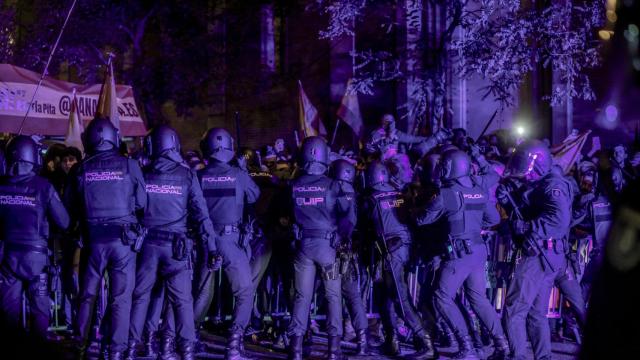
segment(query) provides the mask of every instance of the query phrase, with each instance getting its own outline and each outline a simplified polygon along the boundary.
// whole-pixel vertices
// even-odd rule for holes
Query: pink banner
[[[72,94],[74,87],[77,95],[79,113],[84,126],[93,118],[97,104],[101,86],[100,84],[88,85],[82,85],[58,80],[46,77],[41,86],[32,104],[31,109],[23,127],[23,133],[28,135],[33,134],[60,136],[64,136],[68,128],[69,112],[71,108]],[[0,64],[0,132],[16,133],[26,112],[40,76],[38,73],[8,64]],[[116,90],[118,101],[118,112],[120,116],[121,134],[125,136],[141,136],[146,133],[146,129],[135,102],[132,87],[124,85],[117,85]]]

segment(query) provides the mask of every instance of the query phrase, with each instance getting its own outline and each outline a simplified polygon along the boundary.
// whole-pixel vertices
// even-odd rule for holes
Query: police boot
[[[138,342],[134,341],[130,341],[128,345],[128,347],[125,353],[124,358],[126,360],[134,360],[136,359],[136,355],[138,344]]]
[[[123,360],[124,358],[124,353],[119,351],[115,351],[111,350],[109,356],[109,360]]]
[[[243,334],[235,333],[229,337],[227,348],[227,352],[225,358],[227,360],[249,360],[253,358],[246,356],[242,354],[241,349],[241,344],[243,340],[242,335]]]
[[[434,359],[437,357],[435,347],[433,346],[433,342],[430,335],[426,331],[422,330],[414,335],[414,340],[416,347],[416,352],[408,356],[409,359],[416,360]]]
[[[510,353],[508,341],[504,335],[500,335],[493,338],[494,344],[494,353],[486,360],[504,360],[508,359],[509,353]]]
[[[177,354],[175,353],[174,346],[174,342],[172,337],[163,337],[161,342],[160,351],[158,355],[157,360],[178,360]]]
[[[458,336],[458,352],[451,357],[454,359],[460,359],[477,360],[478,358],[476,354],[471,336],[467,335],[463,336]]]
[[[99,359],[104,360],[109,360],[109,352],[110,354],[109,348],[103,341],[100,345],[99,350],[100,356],[99,354]],[[103,339],[107,340],[104,338],[103,338]]]
[[[385,354],[391,356],[397,356],[401,354],[400,345],[397,335],[397,332],[394,330],[388,331],[385,335],[385,341],[383,345],[383,349]]]
[[[303,358],[302,354],[303,348],[303,336],[294,335],[290,337],[289,354],[288,359],[291,360],[302,360]]]
[[[144,340],[144,357],[149,357],[154,358],[158,355],[157,354],[154,347],[153,335],[148,335]]]
[[[195,354],[200,353],[207,352],[207,348],[206,344],[202,341],[199,331],[196,330],[195,339],[195,341],[193,345],[193,350]]]
[[[191,343],[187,345],[183,345],[180,350],[180,352],[181,360],[195,360],[194,347]]]
[[[78,345],[75,350],[75,360],[86,360],[87,358],[87,345],[85,344],[80,344],[82,345]]]
[[[443,327],[439,333],[439,340],[438,342],[441,347],[448,348],[453,347],[457,347],[457,341],[454,334],[453,333],[450,329],[449,327]]]
[[[328,347],[328,354],[327,359],[330,360],[343,360],[344,358],[341,351],[341,336],[329,336]]]
[[[368,343],[367,331],[363,329],[355,331],[357,332],[356,333],[357,355],[362,356],[370,355],[369,354]]]
[[[482,341],[481,336],[477,331],[472,331],[472,342],[474,347],[475,353],[478,358],[484,358],[486,357],[484,353],[484,345]]]

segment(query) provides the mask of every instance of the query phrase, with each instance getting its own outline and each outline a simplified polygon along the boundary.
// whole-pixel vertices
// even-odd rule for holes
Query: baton
[[[536,250],[542,257],[544,261],[548,266],[552,272],[556,272],[553,266],[543,251],[538,243],[529,238],[525,237],[525,240],[534,246]],[[525,220],[519,210],[510,194],[506,191],[506,195],[510,203],[517,218],[521,220]]]
[[[476,140],[477,143],[484,135],[495,118],[498,112],[498,109],[496,109],[491,117],[485,126],[483,130]]]
[[[382,241],[376,241],[376,246],[380,252],[384,257],[390,269],[396,291],[397,300],[402,314],[403,319],[406,320],[406,314],[403,303],[401,300],[400,291],[398,285],[398,279],[395,273],[395,271],[392,265],[390,252],[387,246],[386,237],[381,228],[378,234]],[[382,213],[378,201],[374,201],[376,202],[376,208],[380,220],[382,223]],[[380,245],[384,246],[384,249],[381,249]]]

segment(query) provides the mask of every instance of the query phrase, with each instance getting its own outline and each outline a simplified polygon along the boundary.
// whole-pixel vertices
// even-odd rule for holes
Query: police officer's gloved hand
[[[530,229],[530,223],[526,221],[518,219],[517,220],[513,220],[512,225],[512,229],[514,233],[514,235],[523,235],[527,233]]]
[[[509,196],[514,190],[510,184],[506,183],[502,183],[496,188],[496,192],[495,194],[498,201],[502,206],[509,205],[511,205],[509,200]]]
[[[435,272],[436,271],[440,268],[442,260],[441,256],[435,256],[428,262],[427,267],[431,270]]]
[[[209,269],[215,271],[219,270],[222,266],[222,258],[218,251],[210,251],[208,255],[208,263],[207,265]]]
[[[595,199],[595,194],[594,194],[590,192],[585,194],[580,195],[580,197],[578,203],[578,207],[582,208],[585,207],[591,202]]]
[[[473,160],[475,160],[478,165],[482,168],[483,168],[490,165],[482,153],[479,146],[476,144],[472,144],[469,149],[469,153]]]
[[[236,162],[238,166],[238,167],[244,171],[248,171],[247,168],[247,159],[243,156],[239,156],[236,158]]]

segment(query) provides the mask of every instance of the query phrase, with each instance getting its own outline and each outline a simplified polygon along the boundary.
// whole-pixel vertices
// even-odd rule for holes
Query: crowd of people
[[[43,158],[40,145],[29,136],[14,136],[5,146],[0,187],[0,231],[3,249],[0,271],[0,310],[4,319],[14,328],[26,327],[35,336],[52,340],[52,331],[67,326],[77,344],[77,359],[87,359],[90,341],[100,341],[102,358],[113,360],[155,356],[159,359],[194,359],[201,345],[199,329],[206,327],[226,331],[226,359],[250,359],[243,343],[248,335],[265,337],[286,348],[290,359],[306,358],[310,331],[320,325],[328,335],[327,359],[342,359],[348,354],[400,356],[400,341],[412,341],[416,350],[405,356],[411,359],[437,359],[439,347],[455,347],[454,359],[527,359],[530,340],[535,359],[551,359],[551,337],[548,316],[552,288],[557,287],[569,305],[561,305],[579,343],[593,279],[598,272],[614,207],[626,185],[636,177],[623,145],[590,153],[565,170],[555,164],[547,142],[521,139],[509,140],[494,134],[473,141],[463,129],[440,129],[431,136],[415,136],[396,130],[393,116],[386,114],[361,151],[332,151],[324,138],[311,136],[293,150],[281,139],[259,150],[237,148],[228,130],[213,127],[203,135],[199,150],[182,150],[177,132],[166,124],[150,130],[139,153],[128,154],[109,118],[94,118],[83,133],[84,156],[78,148],[53,145]],[[345,353],[341,345],[346,339],[356,343]],[[502,297],[489,288],[505,288]],[[23,292],[29,306],[23,309]]]

